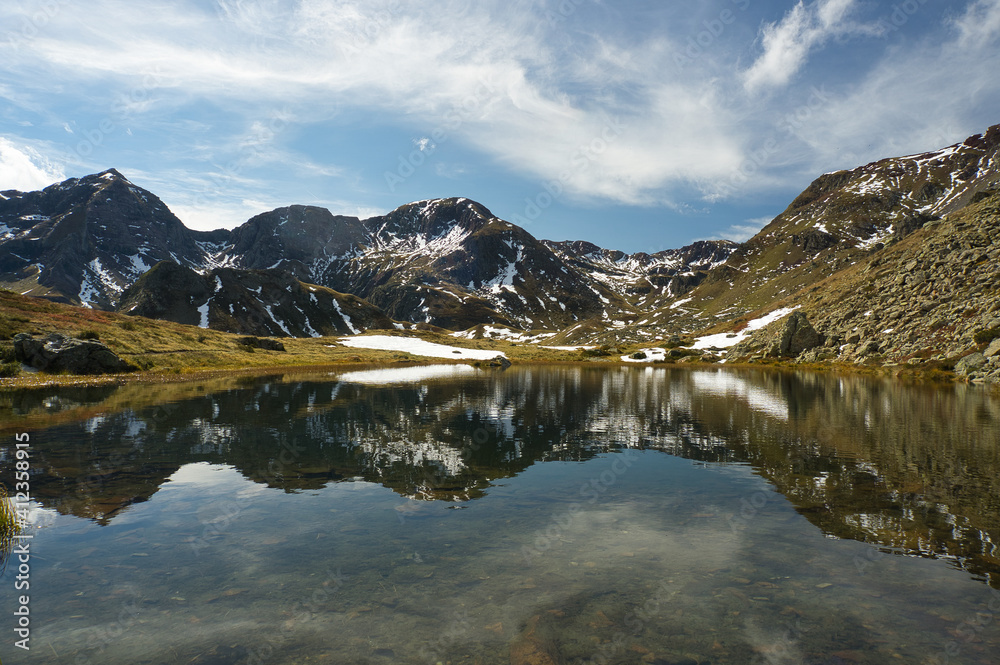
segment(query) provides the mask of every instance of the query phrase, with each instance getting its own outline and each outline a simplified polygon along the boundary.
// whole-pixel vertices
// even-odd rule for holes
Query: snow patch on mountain
[[[287,335],[290,337],[294,337],[294,336],[279,317],[276,317],[272,311],[271,305],[264,305],[264,308],[273,322]]]
[[[749,321],[745,329],[735,333],[720,333],[697,338],[691,348],[697,350],[702,350],[714,348],[726,349],[735,345],[747,338],[754,331],[764,327],[786,316],[800,307],[796,306],[776,310],[756,319]]]
[[[201,328],[209,329],[209,301],[206,301],[203,305],[199,306],[197,311],[198,311],[200,317],[200,321],[198,325]]]
[[[354,326],[350,318],[342,310],[339,303],[336,298],[332,298],[332,303],[339,316],[340,316],[347,327],[353,334],[359,334],[361,331]]]

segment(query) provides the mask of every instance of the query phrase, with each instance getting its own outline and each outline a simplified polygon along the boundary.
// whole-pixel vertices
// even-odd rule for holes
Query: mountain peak
[[[451,197],[447,198],[438,198],[422,200],[403,205],[391,212],[388,216],[404,215],[408,213],[415,213],[419,216],[423,217],[447,215],[459,218],[465,211],[470,211],[480,218],[491,219],[495,218],[492,212],[483,205],[473,200],[462,197]]]
[[[104,184],[118,182],[129,185],[133,184],[120,172],[114,168],[110,168],[105,171],[82,178],[79,182],[90,184]]]

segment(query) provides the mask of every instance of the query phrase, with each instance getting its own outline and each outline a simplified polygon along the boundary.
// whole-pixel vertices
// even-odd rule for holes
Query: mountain
[[[197,232],[186,228],[155,195],[134,185],[114,169],[80,179],[72,179],[37,192],[4,191],[0,203],[0,284],[18,292],[105,310],[118,309],[199,322],[198,307],[204,306],[216,270],[282,270],[301,282],[366,299],[388,319],[461,330],[485,323],[525,330],[556,330],[585,321],[590,326],[622,326],[634,320],[650,295],[681,292],[704,278],[707,270],[730,254],[736,245],[724,241],[704,243],[672,252],[628,255],[583,243],[539,241],[523,229],[498,218],[482,205],[464,198],[428,200],[405,205],[385,215],[364,219],[337,215],[318,207],[292,206],[263,213],[230,231]],[[130,293],[127,308],[120,303],[126,290],[154,265],[166,260],[209,277],[198,287],[189,273],[165,272],[143,284],[144,294]],[[291,311],[277,319],[257,313],[253,328],[284,329],[310,335],[305,319]],[[191,291],[156,294],[149,289],[169,289],[166,275],[182,276]],[[228,330],[245,329],[221,315],[209,317],[209,325]],[[336,313],[314,314],[317,320],[343,330]],[[244,292],[226,302],[243,302],[251,310],[260,310]]]
[[[117,308],[124,313],[247,335],[309,337],[356,334],[367,329],[393,329],[398,327],[379,310],[361,298],[336,292],[324,287],[302,283],[291,274],[280,270],[242,270],[218,268],[202,273],[169,261],[163,261],[155,266],[124,291]]]
[[[751,313],[776,308],[795,294],[831,283],[897,244],[925,226],[962,210],[971,202],[1000,187],[1000,124],[959,143],[933,152],[880,160],[851,170],[838,171],[820,176],[780,214],[751,239],[735,247],[723,261],[709,264],[704,278],[684,293],[666,291],[641,303],[642,315],[628,325],[612,329],[593,327],[567,330],[550,341],[561,344],[614,343],[662,338],[667,334],[692,332],[745,321]]]
[[[232,241],[213,259],[217,264],[252,269],[281,267],[308,281],[366,298],[393,318],[461,330],[479,323],[494,323],[521,328],[560,328],[582,316],[598,315],[613,294],[566,268],[551,251],[525,231],[494,216],[486,207],[467,199],[446,199],[419,202],[402,206],[387,215],[364,220],[334,216],[324,209],[299,206],[283,208],[256,216],[233,232]]]
[[[205,265],[206,250],[221,234],[197,232],[186,228],[155,195],[134,185],[113,168],[102,173],[63,182],[35,192],[3,191],[0,197],[0,283],[17,292],[107,310],[114,306],[122,290],[159,261],[170,259],[193,268]]]
[[[962,209],[979,193],[996,188],[1000,182],[1000,125],[955,145],[932,152],[881,160],[847,171],[839,171],[820,176],[779,215],[754,237],[742,245],[693,294],[692,305],[715,317],[733,318],[811,285],[906,237],[927,223]]]
[[[994,339],[1000,338],[1000,278],[996,267],[1000,262],[1000,190],[991,190],[973,197],[973,203],[941,220],[929,222],[905,238],[782,302],[786,306],[800,308],[823,337],[823,345],[803,352],[799,360],[811,362],[826,359],[865,364],[900,364],[912,366],[947,366],[964,357],[970,356],[958,372],[976,378],[1000,381],[1000,347],[988,356],[972,357]],[[760,348],[744,343],[730,351],[731,358],[744,360],[760,357]]]
[[[335,215],[322,207],[291,206],[261,213],[235,229],[200,233],[186,228],[159,199],[113,170],[29,192],[0,192],[0,284],[17,291],[101,309],[112,309],[251,334],[302,336],[416,324],[494,335],[502,326],[516,330],[511,337],[539,339],[543,331],[550,345],[655,343],[699,331],[736,333],[751,320],[785,307],[801,309],[823,343],[801,358],[919,363],[924,358],[953,359],[971,351],[997,323],[996,301],[994,192],[1000,188],[1000,124],[952,146],[927,153],[891,158],[820,176],[758,234],[743,244],[708,240],[665,252],[627,254],[580,241],[542,241],[467,198],[434,199],[407,204],[385,215],[364,219]]]

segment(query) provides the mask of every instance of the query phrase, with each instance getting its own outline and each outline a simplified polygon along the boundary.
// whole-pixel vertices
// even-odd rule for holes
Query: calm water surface
[[[0,658],[10,663],[193,664],[267,663],[548,664],[617,663],[694,664],[1000,663],[1000,402],[974,387],[910,387],[874,379],[744,371],[625,368],[519,368],[494,372],[448,367],[277,376],[178,385],[24,391],[0,394],[0,480],[10,487],[15,433],[30,432],[33,505],[30,652],[14,649],[14,565],[0,578]]]

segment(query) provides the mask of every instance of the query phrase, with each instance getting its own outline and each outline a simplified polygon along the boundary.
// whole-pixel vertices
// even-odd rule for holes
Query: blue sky
[[[0,7],[0,189],[28,190],[113,167],[160,196],[190,228],[235,227],[256,213],[295,203],[328,206],[334,213],[370,216],[419,199],[450,196],[470,197],[543,239],[581,239],[628,252],[674,248],[702,238],[746,239],[778,213],[819,174],[887,157],[943,148],[1000,121],[1000,0],[819,0],[808,2],[749,0],[476,0],[88,0],[15,0]]]

